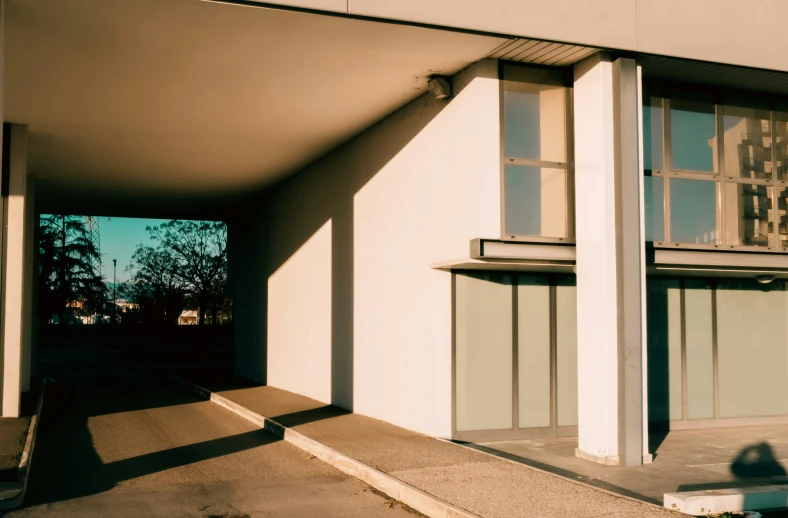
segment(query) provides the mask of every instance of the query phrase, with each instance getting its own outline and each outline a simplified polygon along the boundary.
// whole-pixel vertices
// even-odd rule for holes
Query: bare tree
[[[206,313],[209,307],[216,307],[219,296],[223,299],[227,267],[227,228],[225,223],[219,222],[173,220],[157,226],[147,228],[153,240],[158,241],[157,251],[164,254],[174,262],[173,276],[183,281],[199,303],[199,324],[204,326]]]
[[[177,324],[178,318],[184,306],[184,300],[188,287],[185,281],[176,273],[179,267],[178,263],[167,250],[139,244],[132,257],[131,263],[127,269],[132,275],[130,281],[122,285],[121,292],[139,307],[139,312],[143,321],[161,323],[172,325]]]

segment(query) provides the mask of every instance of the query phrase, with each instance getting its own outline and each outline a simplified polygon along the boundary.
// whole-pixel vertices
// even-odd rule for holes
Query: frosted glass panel
[[[545,278],[521,276],[518,283],[518,359],[519,381],[519,428],[550,427],[550,289]]]
[[[568,281],[563,283],[559,282],[556,288],[557,348],[557,399],[558,426],[574,426],[578,424],[577,351],[577,305],[576,288],[573,281]]]
[[[566,162],[566,89],[562,87],[509,81],[504,81],[505,157],[520,158],[558,162]]]
[[[752,280],[730,280],[718,283],[717,298],[719,396],[720,417],[750,417],[788,414],[788,338],[786,331],[788,308],[784,283],[778,280],[765,287]]]
[[[712,330],[712,293],[709,285],[701,281],[685,281],[686,346],[687,366],[687,387],[688,419],[714,418]]]
[[[495,274],[457,274],[456,279],[456,423],[458,431],[506,429],[512,428],[512,289],[510,276]]]
[[[681,339],[681,310],[679,281],[670,279],[649,279],[647,286],[648,377],[649,421],[682,420]]]

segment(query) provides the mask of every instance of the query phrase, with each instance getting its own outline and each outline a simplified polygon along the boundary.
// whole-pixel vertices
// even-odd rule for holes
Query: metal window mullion
[[[505,165],[505,142],[506,136],[505,113],[505,83],[503,80],[503,64],[499,60],[499,78],[498,82],[499,102],[499,147],[500,169],[499,173],[500,191],[500,235],[505,238],[507,234],[506,231],[506,210]]]
[[[518,301],[518,292],[519,278],[515,273],[512,277],[512,324],[511,328],[512,334],[512,430],[519,430],[519,334]]]
[[[682,421],[688,421],[688,399],[687,380],[688,376],[687,359],[686,321],[685,281],[682,278],[679,285],[680,301],[680,309],[681,361],[682,413]]]
[[[558,169],[565,169],[569,166],[567,162],[548,161],[543,160],[524,158],[504,156],[504,165],[525,166]]]
[[[776,249],[781,247],[779,229],[779,187],[777,163],[777,143],[776,120],[775,111],[770,109],[771,154],[772,164],[772,193],[771,197],[772,203],[772,222],[773,226],[772,230],[773,246]]]
[[[724,245],[727,244],[726,224],[726,211],[725,166],[724,143],[724,117],[723,113],[724,107],[719,104],[715,104],[715,121],[716,143],[717,169],[716,173],[719,177],[720,182],[717,191],[717,201],[718,205],[717,210],[718,223],[717,224],[718,237],[716,244]]]
[[[565,99],[564,103],[565,109],[565,157],[567,164],[565,171],[565,236],[570,239],[574,239],[574,214],[575,210],[574,191],[574,158],[573,151],[574,147],[573,136],[573,90],[570,88],[565,88]]]
[[[719,420],[719,377],[718,342],[717,319],[717,293],[716,282],[711,282],[711,305],[712,345],[713,381],[713,400],[714,418]]]
[[[556,281],[553,277],[549,282],[550,326],[550,420],[553,437],[557,436],[558,424],[557,378],[557,292]]]
[[[672,168],[671,158],[670,131],[670,101],[666,98],[662,98],[663,135],[663,167],[664,171],[670,171]],[[670,211],[671,207],[670,186],[670,178],[665,174],[663,184],[663,206],[664,228],[664,239],[666,243],[671,243],[671,222]]]

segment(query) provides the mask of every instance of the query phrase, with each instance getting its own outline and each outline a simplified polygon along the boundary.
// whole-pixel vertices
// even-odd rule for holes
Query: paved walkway
[[[541,517],[644,517],[677,516],[671,512],[653,505],[625,498],[572,482],[563,478],[453,444],[411,432],[384,422],[344,411],[298,395],[271,387],[251,386],[238,381],[190,377],[191,381],[272,419],[332,448],[459,507],[488,518]]]
[[[479,444],[480,449],[502,455],[514,460],[533,465],[550,464],[550,469],[570,471],[577,476],[592,479],[593,483],[603,483],[613,490],[661,503],[664,493],[670,492],[781,484],[788,484],[788,425],[678,431],[651,435],[652,451],[656,452],[653,463],[633,468],[607,467],[585,461],[574,456],[577,438],[539,439],[485,443]]]
[[[408,510],[372,491],[369,487],[257,427],[225,409],[189,393],[171,383],[131,376],[113,379],[70,379],[48,384],[25,507],[4,516],[16,518],[40,516],[75,517],[245,517],[270,516],[295,518],[308,516],[333,517],[362,516],[389,518],[415,517]]]

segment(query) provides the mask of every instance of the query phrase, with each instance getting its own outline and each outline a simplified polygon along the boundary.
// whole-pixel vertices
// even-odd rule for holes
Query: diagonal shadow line
[[[281,439],[261,429],[253,431],[221,438],[150,453],[122,460],[106,463],[102,470],[107,478],[115,483],[219,457],[252,449],[261,446],[277,442]]]
[[[561,468],[531,459],[477,444],[460,441],[453,441],[470,448],[528,466],[572,480],[581,482],[588,485],[610,492],[638,500],[662,506],[663,502],[601,480],[583,475]]]

